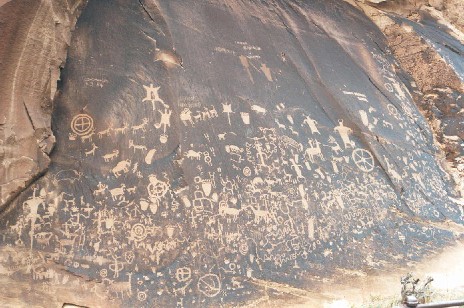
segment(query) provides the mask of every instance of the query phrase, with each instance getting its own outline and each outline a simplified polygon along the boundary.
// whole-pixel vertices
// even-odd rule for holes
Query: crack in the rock
[[[143,9],[149,17],[151,21],[152,20],[155,24],[156,23],[155,18],[154,20],[153,15],[152,17],[149,11],[148,11],[142,1],[143,0],[138,0],[139,4],[141,5]]]
[[[28,118],[32,126],[34,131],[36,130],[34,123],[29,110],[26,103],[25,102],[24,100],[23,103],[23,104]]]

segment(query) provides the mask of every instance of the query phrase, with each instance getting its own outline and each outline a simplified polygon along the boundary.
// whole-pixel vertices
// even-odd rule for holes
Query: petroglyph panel
[[[65,267],[69,272],[100,282],[103,289],[92,289],[96,297],[129,307],[196,307],[232,305],[255,300],[263,289],[262,280],[309,290],[311,277],[330,277],[338,267],[353,270],[383,268],[397,259],[416,260],[431,247],[441,247],[453,241],[453,233],[440,226],[445,219],[462,224],[462,209],[453,202],[448,179],[436,160],[431,132],[412,101],[409,91],[393,70],[393,59],[381,51],[386,47],[375,38],[382,36],[361,14],[345,3],[332,1],[263,5],[250,1],[236,6],[238,13],[213,1],[161,1],[160,7],[142,6],[136,1],[117,1],[111,5],[99,0],[90,1],[78,23],[64,74],[62,94],[58,99],[53,117],[57,140],[50,171],[17,199],[15,210],[4,220],[2,245],[12,247],[0,264],[13,279],[31,279],[34,284],[67,285],[72,281],[46,268],[50,260]],[[371,66],[368,70],[338,42],[319,20],[335,16],[337,35],[348,38]],[[354,38],[349,31],[358,24],[369,30]],[[38,252],[38,256],[29,258],[14,247]],[[160,54],[170,54],[176,61],[161,61]],[[115,14],[119,17],[110,24],[103,22]]]

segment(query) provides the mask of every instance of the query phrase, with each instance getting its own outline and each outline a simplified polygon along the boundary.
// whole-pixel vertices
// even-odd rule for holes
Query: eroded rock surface
[[[9,284],[18,281],[30,288],[22,302],[42,305],[38,298],[56,302],[67,302],[56,290],[66,290],[73,303],[89,306],[160,307],[191,307],[249,305],[265,306],[311,299],[336,275],[395,268],[399,262],[413,262],[455,242],[462,234],[463,211],[450,176],[442,169],[441,150],[435,145],[432,131],[415,104],[409,90],[416,90],[396,63],[380,30],[359,10],[341,1],[281,2],[243,1],[166,1],[90,0],[77,22],[62,75],[62,84],[53,109],[53,131],[57,140],[49,171],[12,202],[10,213],[2,215],[1,270]]]
[[[70,41],[71,31],[84,4],[85,0],[63,1],[32,1],[16,0],[12,1],[0,2],[0,40],[2,44],[0,48],[0,69],[2,76],[0,88],[0,210],[4,210],[7,204],[24,188],[48,168],[50,162],[49,155],[53,147],[55,139],[50,127],[52,103],[56,90],[56,85],[60,74],[60,70],[66,58],[66,51]]]

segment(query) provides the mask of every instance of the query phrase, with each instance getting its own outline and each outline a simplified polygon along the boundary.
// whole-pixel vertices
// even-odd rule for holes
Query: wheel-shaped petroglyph
[[[208,297],[214,297],[219,294],[219,293],[221,289],[221,282],[218,276],[214,274],[207,274],[198,279],[197,287],[198,285],[198,290],[203,294]]]
[[[84,136],[90,134],[93,130],[94,126],[94,122],[92,117],[86,114],[78,114],[72,119],[71,124],[71,128],[74,133],[80,136]]]
[[[147,231],[144,225],[139,223],[134,225],[133,225],[131,230],[131,234],[134,240],[139,241],[140,241],[144,240],[147,236]]]
[[[394,105],[390,104],[389,105],[388,103],[387,108],[390,114],[396,118],[399,118],[400,116],[399,110]]]
[[[181,267],[183,268],[178,268],[176,271],[176,279],[180,282],[184,282],[190,280],[191,276],[191,269],[187,267]]]
[[[352,154],[352,157],[354,162],[359,169],[365,172],[369,172],[373,170],[374,166],[374,159],[372,155],[368,150],[362,149],[355,149]]]

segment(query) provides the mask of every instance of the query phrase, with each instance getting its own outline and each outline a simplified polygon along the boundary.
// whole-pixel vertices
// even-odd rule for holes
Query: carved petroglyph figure
[[[343,92],[344,94],[349,95],[355,96],[359,101],[369,102],[368,101],[366,95],[361,93],[356,92],[344,91]]]
[[[107,128],[107,129],[100,131],[97,133],[99,139],[102,139],[103,136],[109,136],[111,132],[112,128],[110,127]]]
[[[352,154],[353,161],[354,161],[357,167],[361,170],[365,172],[369,172],[373,170],[374,166],[374,159],[372,155],[368,150],[362,149],[355,149]]]
[[[129,128],[127,123],[123,123],[123,126],[122,127],[113,129],[113,130],[116,134],[120,134],[118,133],[125,135],[127,131]]]
[[[238,163],[241,163],[244,159],[242,158],[242,154],[244,151],[244,149],[234,145],[225,145],[225,149],[227,153],[228,153],[233,156],[232,160]]]
[[[247,72],[249,78],[252,83],[254,83],[254,80],[250,70],[250,65],[246,56],[240,55],[239,58],[241,63],[243,67]]]
[[[130,272],[126,274],[128,275],[128,281],[116,282],[114,282],[108,285],[108,291],[111,293],[115,293],[118,298],[120,294],[122,299],[123,297],[124,299],[124,293],[126,293],[130,298],[132,295],[132,274],[134,274]]]
[[[119,150],[116,149],[114,150],[110,153],[102,156],[102,158],[103,158],[105,162],[109,162],[113,160],[119,156]]]
[[[129,140],[129,150],[132,147],[135,154],[136,150],[141,150],[139,151],[143,152],[147,151],[147,147],[144,145],[140,145],[134,144],[134,141],[133,140]]]
[[[93,131],[94,127],[94,121],[92,117],[90,115],[86,114],[78,114],[72,119],[71,124],[71,128],[73,132],[79,136],[84,136],[88,134]]]
[[[223,108],[223,113],[226,113],[227,115],[229,125],[231,125],[231,121],[230,116],[231,113],[235,113],[232,111],[232,107],[230,103],[224,103],[222,104]]]
[[[135,133],[141,130],[141,131],[146,132],[146,127],[148,124],[148,118],[143,118],[141,124],[137,125],[131,127],[132,131],[132,133]]]
[[[236,137],[236,133],[232,132],[226,132],[224,133],[218,134],[218,139],[221,140],[225,140],[226,136],[229,135],[235,135]]]
[[[185,154],[186,157],[190,159],[193,159],[200,160],[201,156],[201,152],[197,152],[193,150],[188,150]]]
[[[121,184],[120,187],[119,187],[109,190],[111,196],[113,201],[118,201],[125,200],[125,190],[126,186],[125,184]]]
[[[329,140],[328,140],[331,145],[330,147],[333,152],[335,152],[336,155],[338,155],[341,151],[342,150],[338,142],[337,142],[333,136],[329,136]]]
[[[154,87],[151,83],[150,86],[143,86],[146,91],[146,97],[141,101],[143,102],[147,101],[151,102],[153,111],[154,110],[156,110],[156,102],[157,102],[161,103],[164,108],[169,108],[169,106],[161,99],[159,95],[159,91],[161,87]]]
[[[180,118],[184,125],[186,126],[189,124],[193,126],[194,126],[194,122],[192,118],[192,113],[190,109],[188,108],[184,108],[180,114]]]
[[[258,114],[265,115],[267,111],[266,110],[266,109],[256,104],[251,106],[251,110],[257,113]]]
[[[161,117],[160,122],[154,125],[157,129],[163,126],[163,130],[165,134],[166,132],[166,127],[170,127],[170,117],[172,113],[172,111],[167,109],[165,109],[164,112],[158,111],[160,113]]]
[[[94,156],[95,154],[96,149],[98,149],[98,146],[95,145],[95,143],[92,143],[92,149],[88,150],[90,151],[85,151],[85,155],[86,157],[90,155]]]
[[[167,138],[166,131],[167,127],[170,127],[170,119],[172,112],[172,110],[169,110],[165,108],[164,111],[165,112],[157,111],[161,114],[161,118],[159,123],[156,123],[154,124],[155,128],[159,129],[159,128],[163,127],[163,134],[160,135],[160,141],[161,143],[165,143],[167,142]]]
[[[270,68],[267,67],[267,65],[263,63],[260,68],[261,70],[264,74],[267,79],[267,80],[272,82],[273,80]]]
[[[344,144],[345,149],[349,147],[354,147],[354,142],[350,140],[350,139],[349,135],[352,133],[352,129],[343,125],[343,119],[339,119],[338,121],[339,125],[334,128],[334,131],[339,133],[340,136]]]
[[[278,119],[276,119],[278,118],[274,119],[275,123],[279,126],[278,127],[285,130],[287,128],[284,124],[280,123]]]
[[[94,196],[102,195],[106,192],[104,191],[109,187],[105,184],[102,184],[100,181],[98,185],[97,184],[97,189],[93,191]]]
[[[296,174],[298,179],[305,179],[305,178],[302,174],[301,166],[302,168],[302,166],[298,164],[299,160],[299,156],[296,153],[294,158],[290,158],[289,160],[291,164],[292,169],[294,170]]]
[[[95,134],[95,130],[94,129],[92,130],[87,134],[80,137],[81,138],[81,142],[85,142],[87,141],[91,142],[94,140],[92,139],[94,134]]]
[[[129,172],[129,169],[131,165],[131,160],[124,160],[122,161],[121,161],[111,170],[113,174],[117,177],[119,177],[123,171],[124,174],[125,173]]]
[[[108,81],[107,79],[93,78],[87,77],[83,79],[86,86],[93,87],[98,87],[103,88],[103,87]]]
[[[309,139],[308,142],[309,146],[310,147],[305,150],[305,153],[310,161],[313,163],[315,162],[315,157],[318,157],[323,160],[324,159],[320,146],[320,142],[316,140],[313,140]]]
[[[147,191],[149,196],[149,201],[142,199],[140,204],[143,210],[145,210],[149,207],[151,212],[154,214],[157,212],[161,200],[167,193],[169,189],[169,183],[159,180],[156,175],[153,174],[148,177],[150,182],[147,187]]]
[[[306,116],[304,121],[303,122],[302,127],[305,123],[309,128],[311,132],[311,134],[320,134],[320,133],[317,127],[317,121],[313,119],[308,116]]]

